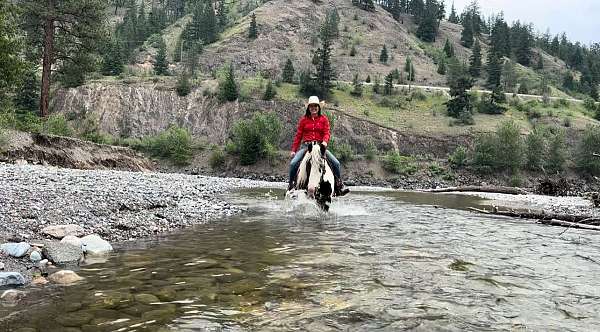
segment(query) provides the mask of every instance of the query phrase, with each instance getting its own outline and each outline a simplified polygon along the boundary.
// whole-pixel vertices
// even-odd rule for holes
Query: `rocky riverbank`
[[[215,218],[231,215],[241,212],[240,208],[230,205],[222,199],[220,195],[237,188],[284,186],[278,183],[177,174],[144,173],[101,170],[80,170],[30,165],[16,165],[0,163],[0,243],[8,244],[0,256],[0,260],[4,265],[4,271],[21,273],[23,277],[6,275],[7,280],[13,280],[17,285],[32,281],[32,275],[44,273],[44,266],[40,267],[38,253],[45,258],[51,258],[52,253],[47,252],[65,235],[83,236],[82,240],[92,235],[113,243],[145,237],[203,223]],[[71,230],[59,235],[48,232],[49,226],[69,225]],[[58,265],[62,265],[59,258]]]

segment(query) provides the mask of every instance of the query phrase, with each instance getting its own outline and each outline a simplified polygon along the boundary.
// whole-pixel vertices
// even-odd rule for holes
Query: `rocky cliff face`
[[[159,133],[174,124],[188,129],[195,137],[207,139],[211,143],[224,145],[229,137],[229,132],[236,121],[250,117],[257,112],[274,112],[280,119],[284,126],[280,142],[280,149],[290,149],[297,122],[304,112],[304,105],[300,102],[251,100],[243,102],[221,103],[214,97],[206,96],[198,89],[185,97],[179,97],[173,90],[151,84],[128,85],[124,84],[102,84],[96,83],[77,88],[58,91],[53,101],[53,111],[63,113],[70,119],[78,119],[91,116],[97,118],[102,131],[117,137],[140,137]],[[433,137],[404,133],[388,128],[345,114],[343,110],[330,110],[335,117],[333,133],[337,143],[349,143],[357,153],[362,153],[369,141],[374,142],[380,151],[396,150],[408,154],[421,154],[425,151],[430,154],[443,157],[459,143],[464,145],[468,138],[462,137]]]

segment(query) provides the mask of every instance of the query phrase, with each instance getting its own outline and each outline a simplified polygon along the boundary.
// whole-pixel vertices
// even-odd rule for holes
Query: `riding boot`
[[[338,178],[336,178],[335,181],[335,195],[339,197],[343,196],[349,193],[350,191],[344,184],[342,180]]]

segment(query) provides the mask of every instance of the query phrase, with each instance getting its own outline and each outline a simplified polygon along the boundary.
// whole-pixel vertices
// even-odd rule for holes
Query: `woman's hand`
[[[295,156],[296,152],[295,151],[291,151],[290,154],[290,158],[293,158]]]

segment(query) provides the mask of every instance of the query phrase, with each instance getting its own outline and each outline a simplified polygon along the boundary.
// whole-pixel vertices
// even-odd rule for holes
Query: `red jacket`
[[[297,130],[292,147],[292,151],[296,152],[300,146],[301,142],[308,142],[312,141],[325,142],[329,143],[330,137],[330,126],[328,118],[324,115],[320,115],[315,118],[303,116],[300,120],[298,124]]]

